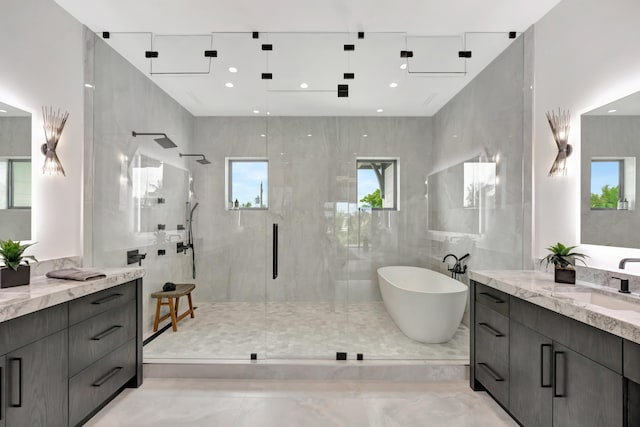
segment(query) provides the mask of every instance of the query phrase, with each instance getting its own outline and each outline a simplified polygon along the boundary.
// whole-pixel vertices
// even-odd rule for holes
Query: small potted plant
[[[0,267],[0,288],[6,288],[15,286],[28,285],[30,282],[30,268],[27,258],[37,262],[34,256],[23,255],[24,251],[33,244],[26,244],[22,245],[19,241],[15,242],[11,240],[0,240],[0,257],[4,265],[3,267]]]
[[[586,265],[584,259],[587,255],[571,251],[578,246],[566,246],[559,242],[555,245],[547,248],[551,253],[541,260],[541,263],[546,261],[546,267],[551,263],[553,263],[555,267],[554,276],[555,283],[560,283],[575,284],[576,274],[575,266],[577,261],[579,261]]]

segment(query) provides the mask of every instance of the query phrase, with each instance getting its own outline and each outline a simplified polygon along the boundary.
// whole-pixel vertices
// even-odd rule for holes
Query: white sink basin
[[[640,303],[635,303],[601,293],[593,292],[556,292],[556,295],[573,299],[582,302],[603,307],[604,308],[612,310],[631,311],[640,312]]]

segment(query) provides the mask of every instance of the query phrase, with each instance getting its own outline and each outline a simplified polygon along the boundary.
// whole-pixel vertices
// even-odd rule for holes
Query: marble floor
[[[299,382],[291,381],[226,381],[147,378],[139,389],[127,389],[88,422],[87,426],[123,427],[166,426],[198,426],[305,427],[354,426],[487,427],[518,426],[485,392],[472,392],[467,382],[392,383],[384,382],[324,381]]]
[[[292,303],[266,303],[229,302],[225,303],[200,303],[195,313],[195,319],[186,318],[178,324],[178,333],[169,329],[144,347],[145,363],[161,362],[167,359],[205,359],[248,360],[251,353],[257,353],[259,359],[335,359],[336,352],[348,352],[348,359],[355,359],[357,353],[362,353],[366,360],[385,359],[398,360],[469,360],[469,328],[462,324],[451,341],[443,344],[426,344],[414,341],[404,335],[389,316],[382,302],[374,302],[343,304],[298,302]]]

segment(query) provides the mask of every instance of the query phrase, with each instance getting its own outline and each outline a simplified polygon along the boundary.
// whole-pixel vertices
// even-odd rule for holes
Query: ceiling
[[[640,115],[640,92],[637,92],[597,108],[589,112],[585,113],[585,115],[596,116],[636,116]]]
[[[25,111],[19,109],[8,104],[0,102],[0,118],[5,117],[31,117],[31,114]]]
[[[275,2],[261,2],[254,0],[135,0],[55,0],[66,10],[97,33],[110,32],[109,44],[193,114],[199,116],[293,115],[298,116],[350,115],[357,116],[432,116],[511,43],[508,32],[516,31],[518,36],[550,10],[560,0],[450,0],[408,0],[392,2],[385,0],[283,0]],[[349,96],[343,99],[337,96],[337,84],[349,84]],[[472,57],[467,59],[457,57],[460,50],[472,50]],[[204,58],[203,50],[217,50],[217,58]],[[148,59],[143,55],[146,50],[158,51],[158,58]],[[400,58],[401,49],[414,52],[413,58]],[[261,44],[272,44],[273,51],[262,51]],[[272,73],[272,80],[262,80],[261,73]],[[344,80],[344,73],[354,73],[354,80]],[[344,51],[344,44],[354,45],[354,51]],[[252,31],[261,31],[258,40],[252,37]],[[364,39],[358,39],[357,31],[365,31]],[[237,73],[230,73],[229,67],[237,68]]]

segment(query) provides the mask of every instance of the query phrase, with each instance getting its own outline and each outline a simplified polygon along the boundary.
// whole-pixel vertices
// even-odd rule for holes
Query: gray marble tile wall
[[[433,172],[441,171],[477,156],[496,163],[496,207],[485,208],[478,212],[484,229],[479,233],[436,231],[429,231],[431,268],[446,273],[446,266],[442,261],[444,254],[453,253],[459,256],[469,252],[468,266],[474,269],[518,269],[530,264],[531,196],[531,184],[530,165],[525,166],[526,161],[531,159],[531,74],[528,69],[531,65],[530,50],[531,34],[527,33],[520,37],[434,116],[434,140],[432,156]],[[448,183],[437,191],[453,192]],[[449,222],[455,223],[456,218],[449,218]]]
[[[195,151],[204,153],[214,162],[208,166],[198,166],[194,171],[194,189],[200,206],[195,218],[197,263],[199,272],[197,282],[201,297],[214,301],[335,301],[380,300],[375,270],[378,266],[398,264],[417,265],[426,264],[428,256],[424,229],[426,221],[425,180],[430,164],[432,129],[430,118],[385,117],[381,118],[337,117],[206,117],[196,119]],[[358,157],[398,157],[400,167],[400,210],[359,213],[356,204],[356,161]],[[263,157],[269,159],[269,209],[265,211],[227,210],[225,198],[225,161],[226,157]],[[272,280],[272,223],[279,223],[279,278]],[[370,244],[358,246],[356,236],[359,221],[361,233],[369,235]]]
[[[191,257],[176,253],[176,239],[170,241],[151,231],[139,229],[136,225],[136,202],[133,196],[133,176],[134,162],[141,156],[146,156],[177,168],[188,169],[192,161],[178,157],[178,152],[191,152],[193,139],[194,117],[186,110],[110,47],[98,36],[86,29],[85,34],[85,80],[94,86],[85,98],[86,144],[87,156],[85,160],[85,233],[84,265],[99,267],[122,267],[127,265],[126,251],[136,249],[148,255],[141,265],[147,269],[144,279],[144,328],[148,331],[153,321],[155,301],[149,297],[150,293],[160,289],[165,282],[191,282]],[[179,147],[165,150],[149,136],[132,137],[132,131],[166,133]],[[188,191],[185,187],[184,194],[166,195],[166,204],[180,203],[184,208],[186,222],[186,208],[184,204]],[[186,240],[186,232],[177,232],[179,240]],[[158,249],[166,249],[166,255],[158,256]]]

